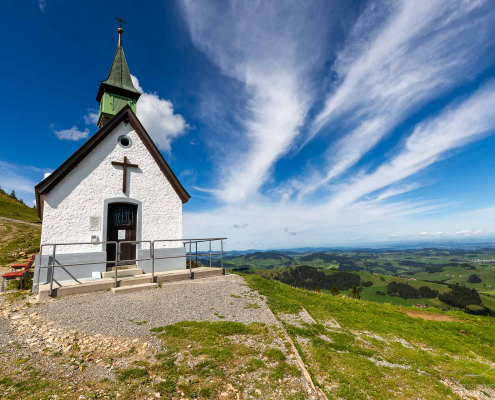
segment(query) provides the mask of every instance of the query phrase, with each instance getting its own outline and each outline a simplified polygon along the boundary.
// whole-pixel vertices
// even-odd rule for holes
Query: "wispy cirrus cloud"
[[[495,32],[493,21],[494,13],[489,2],[483,1],[466,2],[462,1],[421,1],[372,2],[356,24],[344,50],[339,55],[333,67],[338,76],[338,82],[334,91],[328,95],[324,106],[312,122],[308,140],[328,126],[343,124],[349,128],[336,143],[330,146],[325,156],[327,163],[326,171],[314,171],[295,185],[301,197],[322,186],[346,171],[355,164],[401,122],[430,100],[443,94],[448,90],[472,78],[487,65],[487,59],[493,59],[489,51],[493,47]]]
[[[291,149],[303,126],[315,91],[311,74],[324,61],[318,49],[324,46],[332,20],[332,9],[319,2],[281,2],[239,1],[228,3],[187,0],[183,4],[193,43],[215,63],[225,75],[240,82],[245,102],[244,108],[237,116],[242,134],[231,134],[226,159],[219,165],[222,185],[216,193],[221,200],[234,203],[248,200],[257,195],[261,187],[270,178],[270,170],[277,161]]]
[[[364,241],[381,235],[382,239],[448,237],[459,229],[465,218],[454,221],[442,219],[446,212],[455,209],[456,204],[443,200],[397,200],[401,196],[423,187],[425,182],[414,181],[414,177],[433,164],[451,156],[453,151],[493,133],[495,122],[491,112],[495,105],[494,83],[483,85],[473,94],[456,100],[432,117],[425,113],[416,124],[397,133],[396,144],[373,165],[353,171],[352,167],[384,138],[422,107],[479,75],[493,59],[495,15],[488,2],[440,1],[396,2],[372,1],[347,35],[345,46],[324,79],[319,64],[324,59],[324,41],[316,40],[295,60],[284,52],[304,48],[310,38],[322,38],[313,32],[299,32],[298,26],[322,28],[319,20],[309,22],[310,8],[319,2],[300,3],[294,18],[287,18],[283,4],[270,2],[268,13],[259,2],[235,2],[225,11],[189,0],[186,4],[186,13],[194,44],[220,67],[224,74],[241,82],[245,88],[246,108],[239,116],[241,131],[226,148],[232,150],[232,157],[222,158],[221,178],[226,182],[218,189],[206,189],[223,202],[218,208],[207,213],[192,213],[196,230],[227,229],[241,217],[250,225],[249,233],[233,232],[236,242],[254,236],[268,246],[272,239],[297,231],[297,245],[323,244],[333,240]],[[316,135],[323,136],[329,130],[338,132],[338,136],[311,156],[323,159],[324,163],[312,163],[303,174],[297,171],[284,181],[270,185],[274,166],[298,143],[302,146]],[[420,222],[418,216],[437,214],[442,226]],[[310,201],[305,195],[330,183],[329,190],[318,193],[317,200]],[[279,33],[278,23],[286,23],[293,34],[285,36]],[[484,228],[487,223],[480,218],[473,222]],[[278,12],[271,13],[271,7],[278,7]],[[315,71],[320,71],[319,80],[315,78]],[[311,52],[319,56],[305,56]]]
[[[382,164],[374,172],[361,176],[348,185],[341,187],[339,193],[334,196],[327,205],[332,208],[338,208],[354,202],[363,196],[383,188],[417,173],[425,168],[447,156],[449,151],[461,147],[486,135],[495,133],[495,115],[492,111],[495,107],[495,81],[491,81],[479,89],[475,93],[465,100],[449,107],[436,117],[422,122],[415,127],[412,134],[408,137],[399,153],[389,161]]]

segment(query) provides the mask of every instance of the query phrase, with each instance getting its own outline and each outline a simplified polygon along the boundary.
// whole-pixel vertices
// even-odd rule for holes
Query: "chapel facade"
[[[66,264],[88,262],[87,266],[55,268],[56,280],[90,278],[93,273],[106,271],[116,259],[116,246],[104,242],[157,240],[182,238],[182,205],[191,198],[173,172],[136,115],[140,93],[133,84],[122,46],[123,31],[120,27],[118,45],[108,77],[100,84],[96,99],[100,105],[98,124],[99,130],[92,136],[58,168],[35,187],[36,201],[39,216],[42,220],[41,245],[57,244],[57,263]],[[181,242],[164,242],[157,244],[159,253],[178,257],[156,261],[154,268],[158,270],[185,268],[185,250]],[[136,264],[135,260],[149,257],[149,247],[140,243],[122,245],[118,260]],[[41,263],[48,266],[50,255],[43,252]],[[47,269],[41,271],[40,283],[48,279]],[[149,262],[143,261],[137,265],[145,270],[150,268]],[[64,243],[80,243],[77,245],[59,245]]]

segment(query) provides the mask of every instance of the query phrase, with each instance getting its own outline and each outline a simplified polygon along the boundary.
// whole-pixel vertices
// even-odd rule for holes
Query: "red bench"
[[[34,261],[34,259],[35,255],[32,255],[28,262],[24,264],[20,264],[12,265],[11,267],[12,271],[19,270],[19,269],[23,269],[29,264]]]
[[[4,290],[5,281],[20,278],[20,289],[24,288],[23,287],[23,280],[26,276],[29,269],[33,265],[35,257],[33,254],[27,264],[19,264],[11,266],[13,272],[9,272],[2,275],[2,279],[1,292],[5,291]]]

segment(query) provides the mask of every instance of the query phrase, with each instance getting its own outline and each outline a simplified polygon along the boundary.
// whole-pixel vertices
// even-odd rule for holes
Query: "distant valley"
[[[361,299],[383,303],[421,307],[434,307],[445,310],[463,310],[469,313],[484,315],[495,315],[495,247],[486,247],[462,249],[456,248],[449,249],[428,247],[420,249],[372,249],[300,251],[287,250],[277,251],[255,252],[231,255],[224,258],[224,266],[229,270],[260,276],[264,278],[277,280],[296,287],[330,293],[333,286],[341,293],[348,295],[352,288],[343,282],[352,282]],[[220,260],[213,260],[213,266],[219,266]]]

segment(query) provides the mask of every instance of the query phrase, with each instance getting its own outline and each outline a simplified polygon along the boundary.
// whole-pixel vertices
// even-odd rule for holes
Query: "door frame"
[[[103,242],[107,241],[108,223],[108,215],[109,205],[115,203],[125,203],[137,206],[136,220],[136,241],[142,241],[142,202],[138,200],[130,198],[122,197],[118,197],[104,200],[103,209],[103,228],[101,241]],[[141,245],[139,242],[136,246],[136,258],[140,258],[137,256],[139,248],[141,250]],[[106,244],[102,244],[102,251],[106,251]]]

